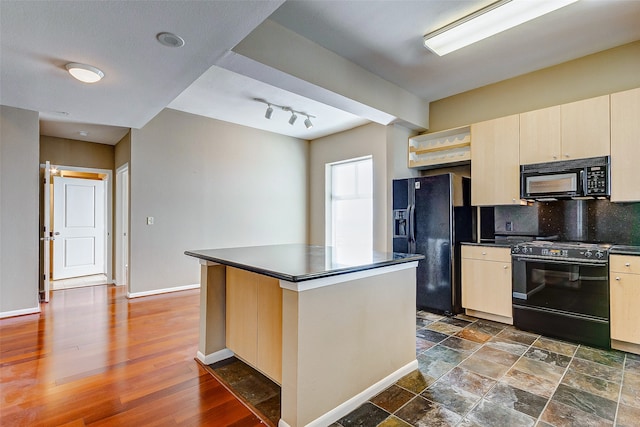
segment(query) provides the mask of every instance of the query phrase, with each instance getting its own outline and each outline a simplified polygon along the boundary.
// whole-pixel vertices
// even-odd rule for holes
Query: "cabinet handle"
[[[482,255],[486,255],[487,253],[486,252],[482,252]]]
[[[630,263],[628,262],[626,263],[625,264],[626,267],[630,267]]]
[[[508,267],[509,266],[505,265],[504,264],[503,269],[507,269]]]
[[[557,156],[554,155],[554,156],[551,157],[555,160],[556,158],[557,160]]]
[[[567,152],[565,155],[566,158],[569,158],[570,156]]]
[[[621,280],[619,276],[618,275],[615,279],[616,281],[620,281]]]

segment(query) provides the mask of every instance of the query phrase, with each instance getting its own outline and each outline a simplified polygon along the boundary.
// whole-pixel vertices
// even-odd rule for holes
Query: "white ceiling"
[[[250,66],[251,58],[233,62],[233,49],[263,23],[275,22],[423,100],[431,101],[640,39],[640,0],[582,0],[558,11],[440,58],[421,45],[423,35],[494,1],[490,0],[287,1],[278,0],[232,1],[125,1],[75,2],[52,0],[45,2],[2,0],[0,6],[0,104],[41,112],[41,134],[114,144],[131,128],[140,128],[166,107],[305,139],[312,139],[363,124],[380,116],[405,121],[382,106],[351,98],[335,88],[310,91],[301,84],[291,84],[290,70]],[[75,82],[63,68],[67,62],[85,62],[105,71],[104,81],[91,85]],[[301,116],[293,127],[287,123],[290,113],[276,109],[271,120],[264,119],[266,106],[253,100],[261,98],[317,116],[312,129],[305,129]],[[184,48],[165,48],[155,40],[156,33],[170,31],[186,39]],[[321,65],[309,62],[300,65],[311,73]],[[341,108],[351,102],[360,108]],[[368,108],[381,114],[358,112]],[[287,49],[276,44],[272,49]]]

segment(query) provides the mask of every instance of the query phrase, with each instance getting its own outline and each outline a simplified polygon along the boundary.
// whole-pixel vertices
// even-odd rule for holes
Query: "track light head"
[[[309,129],[313,127],[313,123],[311,122],[309,117],[307,117],[304,122],[305,127],[308,129]]]
[[[268,107],[265,114],[265,118],[267,119],[271,119],[273,112],[273,107],[272,109],[271,104],[268,104]]]
[[[297,119],[297,115],[292,111],[292,114],[289,120],[289,124],[291,125],[295,125],[294,124]]]

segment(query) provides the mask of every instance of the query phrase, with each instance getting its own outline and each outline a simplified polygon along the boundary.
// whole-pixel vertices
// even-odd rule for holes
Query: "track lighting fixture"
[[[313,124],[310,119],[317,117],[312,115],[305,112],[295,110],[288,106],[284,106],[271,103],[263,99],[259,98],[255,98],[253,100],[267,105],[267,109],[265,113],[265,119],[271,119],[275,107],[287,112],[292,113],[288,121],[290,125],[294,125],[298,117],[298,115],[305,116],[304,124],[307,129],[313,128]]]

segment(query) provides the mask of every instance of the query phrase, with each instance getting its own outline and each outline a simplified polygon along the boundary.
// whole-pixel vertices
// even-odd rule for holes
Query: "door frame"
[[[105,274],[107,278],[107,282],[111,283],[113,278],[112,271],[113,253],[112,255],[113,246],[112,235],[113,217],[112,219],[113,211],[112,201],[113,197],[113,171],[110,169],[100,169],[94,168],[59,165],[52,165],[50,166],[54,166],[59,170],[64,170],[102,174],[106,175],[105,182]],[[48,262],[47,260],[43,260],[40,262]],[[45,164],[39,165],[44,168]]]
[[[129,246],[128,242],[129,234],[129,164],[125,163],[116,169],[116,187],[115,206],[116,210],[115,231],[115,279],[114,283],[117,285],[128,285],[128,260]]]

